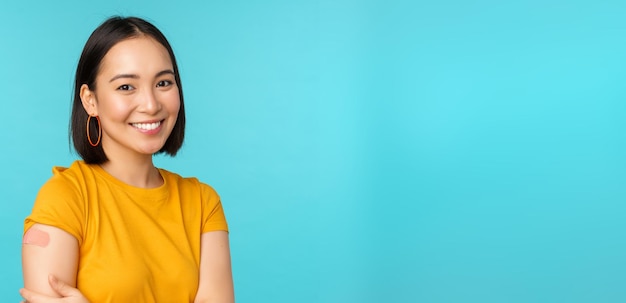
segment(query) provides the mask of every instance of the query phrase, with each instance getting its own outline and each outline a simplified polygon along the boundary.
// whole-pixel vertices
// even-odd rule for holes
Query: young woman
[[[182,87],[174,54],[167,40],[156,27],[142,19],[114,17],[107,20],[94,31],[86,43],[77,67],[71,122],[71,136],[75,148],[83,160],[74,162],[69,168],[54,167],[51,179],[40,189],[31,214],[26,219],[22,250],[24,286],[19,292],[29,302],[234,302],[227,225],[219,197],[213,189],[194,178],[185,178],[154,166],[152,156],[157,153],[176,154],[183,142],[185,119]]]

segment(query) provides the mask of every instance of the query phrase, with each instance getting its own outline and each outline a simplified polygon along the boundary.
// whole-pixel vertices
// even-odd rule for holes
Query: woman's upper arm
[[[67,232],[59,228],[48,225],[40,224],[35,224],[28,229],[24,235],[24,240],[22,246],[22,266],[25,288],[43,294],[60,297],[50,286],[48,280],[48,275],[53,275],[62,281],[74,287],[76,286],[76,279],[78,264],[79,253],[78,242],[74,236]]]
[[[202,234],[201,239],[201,254],[200,265],[199,288],[195,299],[195,303],[206,302],[212,302],[227,303],[234,302],[234,293],[229,245],[228,232],[224,231],[211,231]]]

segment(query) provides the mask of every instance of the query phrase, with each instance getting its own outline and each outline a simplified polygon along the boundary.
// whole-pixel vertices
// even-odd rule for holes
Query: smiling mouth
[[[164,120],[159,121],[150,123],[129,123],[134,127],[143,130],[152,130],[156,129],[161,125]]]

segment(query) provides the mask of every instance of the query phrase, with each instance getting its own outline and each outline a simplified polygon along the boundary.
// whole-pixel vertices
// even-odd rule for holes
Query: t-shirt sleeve
[[[56,174],[44,184],[37,195],[31,214],[25,219],[24,232],[37,223],[53,226],[62,229],[75,237],[78,241],[80,246],[82,243],[84,216],[84,205],[77,187],[73,185],[71,181]]]
[[[213,188],[208,185],[201,183],[202,197],[202,233],[213,231],[228,231],[228,227],[219,195],[216,192]]]

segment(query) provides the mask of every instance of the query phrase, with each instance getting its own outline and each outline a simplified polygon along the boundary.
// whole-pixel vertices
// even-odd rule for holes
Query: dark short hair
[[[174,53],[169,43],[163,34],[152,24],[140,18],[115,16],[108,19],[95,29],[84,46],[76,71],[74,89],[72,110],[70,122],[70,135],[75,149],[86,163],[95,164],[100,164],[108,161],[101,144],[92,147],[87,138],[87,123],[88,115],[82,104],[80,96],[80,89],[83,84],[87,85],[90,90],[96,90],[96,80],[102,59],[112,47],[123,40],[144,35],[152,38],[165,47],[171,60],[180,98],[180,107],[175,125],[164,145],[157,153],[165,153],[171,156],[175,155],[182,145],[184,137],[185,120],[183,90]],[[98,135],[97,123],[96,119],[90,119],[89,131],[94,142]]]

